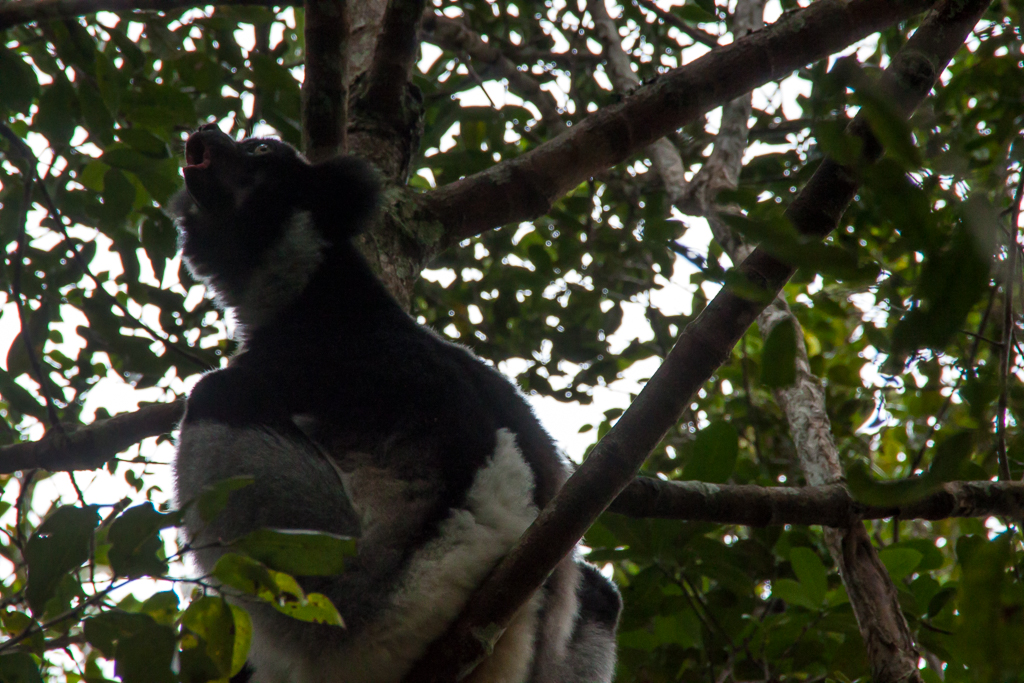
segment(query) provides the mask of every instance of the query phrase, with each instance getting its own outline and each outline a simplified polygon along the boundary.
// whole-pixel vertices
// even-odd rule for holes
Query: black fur
[[[360,554],[341,577],[303,578],[305,588],[327,593],[347,621],[347,633],[324,627],[274,624],[300,650],[314,634],[319,649],[351,639],[384,608],[414,553],[437,536],[441,522],[466,505],[467,490],[495,451],[499,429],[510,430],[534,478],[533,503],[542,509],[566,478],[566,466],[520,393],[502,376],[468,352],[415,323],[382,286],[350,240],[365,228],[377,204],[377,182],[365,164],[349,157],[310,166],[287,145],[273,140],[235,141],[215,128],[204,127],[186,142],[186,191],[174,202],[185,260],[243,323],[244,347],[227,367],[204,376],[191,392],[182,426],[183,442],[202,425],[220,425],[224,433],[263,433],[285,447],[286,456],[210,451],[180,453],[177,465],[179,499],[189,497],[204,483],[248,470],[258,483],[233,494],[227,510],[211,532],[222,539],[262,526],[313,528],[338,533],[360,533],[360,522],[322,454],[327,452],[345,473],[386,472],[388,480],[410,486],[410,528],[392,540],[395,548],[369,539],[361,543]],[[296,257],[296,269],[277,273],[283,291],[296,291],[266,315],[248,315],[247,307],[273,299],[274,287],[253,302],[253,285],[267,270],[277,267],[283,244],[297,235],[307,240],[313,264]],[[579,588],[580,605],[614,630],[619,605],[615,588],[588,567]],[[558,570],[548,587],[577,585],[571,561]]]

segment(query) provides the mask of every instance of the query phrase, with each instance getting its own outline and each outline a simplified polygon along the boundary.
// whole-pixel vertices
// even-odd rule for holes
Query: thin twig
[[[62,429],[54,400],[50,391],[51,384],[49,378],[44,372],[32,338],[32,332],[21,290],[21,279],[25,256],[28,213],[32,204],[32,193],[35,182],[35,165],[23,156],[27,146],[8,129],[4,130],[0,129],[0,133],[4,134],[12,148],[21,155],[27,167],[18,233],[16,240],[16,248],[12,258],[12,272],[10,293],[17,310],[22,341],[33,374],[40,387],[40,392],[44,399],[50,428]]]
[[[137,327],[147,332],[153,341],[158,341],[170,350],[191,361],[203,369],[212,369],[209,363],[173,342],[169,338],[157,332],[140,319],[130,314],[128,310],[118,302],[116,297],[107,292],[92,272],[74,241],[70,237],[62,215],[44,184],[40,183],[39,188],[44,200],[44,204],[63,237],[62,245],[69,251],[76,263],[98,292],[110,302],[122,316],[133,322]],[[12,146],[34,169],[39,163],[38,159],[27,145],[5,124],[0,121],[0,134],[10,142]]]
[[[945,417],[946,412],[952,404],[953,397],[958,391],[967,373],[970,373],[982,339],[981,335],[987,324],[995,303],[996,288],[991,288],[990,297],[985,311],[979,324],[978,333],[973,336],[974,342],[968,355],[964,368],[942,406],[936,414],[933,422],[910,466],[909,473],[914,474],[918,468],[930,441]]]
[[[60,623],[76,616],[86,608],[102,600],[111,592],[128,584],[130,579],[117,584],[113,583],[109,586],[76,606],[53,618],[40,624],[33,623],[17,635],[0,644],[0,653],[9,650],[37,632],[42,632]]]
[[[638,6],[643,9],[653,13],[661,19],[670,24],[694,40],[715,49],[718,45],[718,41],[716,37],[701,30],[689,26],[685,21],[668,11],[662,9],[650,0],[635,0]]]
[[[1014,206],[1008,236],[1006,264],[1002,286],[1003,292],[1003,344],[1000,350],[1000,391],[997,409],[997,453],[999,465],[999,476],[1001,481],[1010,481],[1010,474],[1006,443],[1006,420],[1009,377],[1013,354],[1014,328],[1015,324],[1013,312],[1013,291],[1017,277],[1018,235],[1022,196],[1024,196],[1024,172],[1021,172],[1013,198]]]

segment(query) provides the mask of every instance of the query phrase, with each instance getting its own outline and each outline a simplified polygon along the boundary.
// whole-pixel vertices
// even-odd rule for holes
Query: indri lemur
[[[242,335],[242,349],[225,368],[206,374],[189,395],[175,466],[177,500],[188,502],[214,481],[250,474],[256,483],[232,493],[226,509],[208,526],[192,511],[184,522],[199,568],[210,572],[227,542],[262,527],[316,530],[358,537],[358,554],[339,576],[301,578],[304,589],[327,594],[344,618],[346,628],[295,621],[264,605],[244,604],[253,620],[252,680],[261,683],[398,683],[431,642],[444,632],[477,586],[564,482],[568,468],[521,395],[509,382],[462,347],[447,342],[415,322],[388,293],[350,242],[371,220],[379,188],[366,164],[348,157],[310,166],[289,145],[270,139],[233,140],[214,126],[205,126],[186,141],[185,190],[174,202],[185,262],[234,316]],[[614,632],[621,601],[614,587],[592,567],[570,558],[562,563],[505,632],[494,653],[468,680],[477,683],[610,682],[614,666]]]

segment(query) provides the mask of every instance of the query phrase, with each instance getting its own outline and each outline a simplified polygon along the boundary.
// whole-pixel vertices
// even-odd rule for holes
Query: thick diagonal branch
[[[895,587],[859,519],[853,516],[846,524],[832,524],[824,532],[826,543],[846,588],[867,652],[874,679],[878,681],[917,680],[919,659],[908,624],[902,613]],[[776,403],[783,409],[805,478],[812,484],[831,484],[841,480],[843,472],[826,409],[824,391],[818,379],[811,371],[799,322],[781,292],[757,319],[760,332],[765,339],[777,323],[785,321],[797,330],[796,380],[792,386],[775,390]],[[735,264],[742,262],[753,249],[730,229],[720,215],[734,209],[717,205],[714,198],[723,189],[736,189],[748,136],[747,124],[751,110],[751,98],[748,94],[725,105],[713,152],[689,185],[677,194],[676,206],[686,213],[705,216],[716,239]],[[750,30],[761,24],[762,1],[738,2],[734,23],[735,30]],[[844,548],[857,549],[847,553]]]
[[[922,0],[822,0],[790,14],[773,25],[720,48],[637,89],[621,103],[603,108],[572,127],[572,131],[541,145],[527,153],[430,192],[421,199],[428,216],[444,225],[449,243],[509,223],[532,219],[544,214],[555,200],[594,174],[620,162],[660,138],[713,109],[765,83],[781,78],[795,69],[822,58],[893,23],[916,14],[933,3]]]
[[[512,550],[485,581],[445,636],[436,641],[406,679],[407,683],[452,681],[484,657],[513,615],[542,584],[549,573],[572,549],[597,517],[631,481],[648,455],[675,423],[693,395],[729,356],[734,345],[796,270],[759,248],[737,268],[738,274],[763,295],[755,301],[742,296],[732,287],[727,285],[684,332],[649,383]],[[929,15],[916,33],[894,57],[882,80],[886,96],[900,114],[907,115],[921,103],[988,3],[984,0],[947,0]],[[821,239],[834,229],[860,184],[855,171],[826,158],[786,212],[791,223],[806,237]],[[856,119],[849,132],[862,138],[865,163],[880,156],[882,150],[863,120]]]

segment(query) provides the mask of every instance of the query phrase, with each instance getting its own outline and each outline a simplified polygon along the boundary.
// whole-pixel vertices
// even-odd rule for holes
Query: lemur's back
[[[346,629],[291,620],[265,605],[243,604],[253,617],[252,679],[263,683],[331,681],[397,683],[433,640],[441,635],[488,572],[511,547],[565,479],[567,468],[524,400],[504,378],[463,349],[416,325],[387,293],[349,241],[365,226],[375,201],[376,185],[366,167],[349,158],[310,167],[286,145],[269,139],[235,142],[215,129],[204,129],[191,137],[186,148],[186,191],[176,205],[186,261],[214,290],[245,331],[245,350],[225,368],[206,375],[190,394],[175,466],[179,501],[188,500],[217,480],[248,473],[256,483],[233,493],[224,512],[208,526],[192,515],[185,520],[199,566],[207,572],[223,551],[218,544],[265,526],[359,535],[358,555],[339,576],[299,578],[305,589],[327,594],[346,621]],[[473,681],[610,681],[619,601],[614,588],[598,573],[568,558],[503,636],[494,655],[473,674]]]

